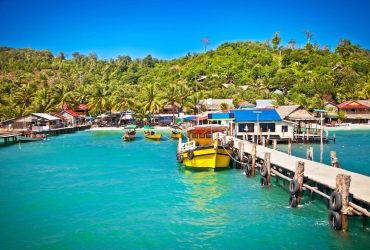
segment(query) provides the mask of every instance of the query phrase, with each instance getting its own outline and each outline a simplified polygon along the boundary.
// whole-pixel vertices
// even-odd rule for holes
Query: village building
[[[278,113],[275,109],[260,109],[256,108],[254,109],[246,109],[230,110],[229,112],[234,114],[234,123],[232,128],[234,132],[234,136],[240,139],[247,138],[248,140],[257,141],[262,136],[269,140],[275,139],[282,140],[287,140],[293,138],[293,123],[291,122],[282,120]]]
[[[370,101],[364,100],[355,101],[353,100],[349,100],[337,105],[339,111],[344,111],[346,114],[345,122],[352,123],[368,123],[368,122],[370,118]]]
[[[3,127],[6,128],[11,131],[47,131],[54,128],[59,127],[62,123],[62,119],[48,114],[42,113],[33,113],[15,118],[13,118],[8,120],[2,121]]]
[[[66,125],[69,126],[73,126],[73,127],[84,123],[85,120],[80,117],[77,113],[69,109],[64,109],[64,110],[60,112],[60,115],[64,116],[66,120]]]

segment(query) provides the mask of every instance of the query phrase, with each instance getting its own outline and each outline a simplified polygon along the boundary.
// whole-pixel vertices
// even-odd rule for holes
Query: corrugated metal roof
[[[32,113],[32,115],[48,120],[54,121],[55,120],[60,120],[62,119],[57,117],[44,113]]]
[[[272,107],[275,106],[271,103],[275,101],[276,100],[256,100],[256,106],[259,108]]]
[[[259,122],[261,122],[282,121],[281,117],[279,115],[275,109],[250,109],[246,110],[232,110],[228,111],[233,114],[234,112],[235,122],[257,122],[257,117]]]

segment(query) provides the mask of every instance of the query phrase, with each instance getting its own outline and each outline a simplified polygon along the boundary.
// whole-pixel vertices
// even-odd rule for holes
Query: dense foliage
[[[189,54],[181,58],[166,61],[153,58],[149,55],[143,59],[133,59],[129,56],[119,56],[115,59],[105,60],[98,59],[97,53],[91,53],[87,56],[74,52],[71,58],[62,52],[54,56],[49,50],[17,49],[0,47],[0,121],[31,112],[43,112],[60,111],[64,103],[72,106],[81,103],[88,103],[92,115],[113,111],[133,110],[137,118],[158,112],[165,104],[180,105],[185,112],[193,113],[199,99],[214,98],[232,98],[234,102],[247,101],[254,103],[256,99],[275,99],[277,105],[300,104],[309,109],[324,107],[324,101],[340,102],[352,99],[370,99],[370,51],[343,39],[339,41],[337,46],[333,51],[308,41],[304,48],[295,49],[295,40],[290,41],[287,47],[278,47],[281,40],[277,31],[272,40],[272,46],[267,42],[262,43],[248,41],[222,44],[217,49],[198,54]],[[195,81],[205,75],[205,80]],[[222,87],[224,83],[229,84],[228,88]]]

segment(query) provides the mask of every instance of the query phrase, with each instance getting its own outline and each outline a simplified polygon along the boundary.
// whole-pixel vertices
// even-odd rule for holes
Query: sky
[[[171,1],[161,0],[8,0],[0,0],[0,46],[15,48],[49,49],[54,54],[62,52],[72,59],[72,53],[77,52],[86,56],[93,52],[97,54],[99,59],[107,60],[127,55],[133,58],[144,58],[149,54],[154,58],[169,60],[186,56],[189,53],[203,53],[205,49],[201,39],[207,37],[210,42],[206,49],[213,50],[225,42],[248,41],[264,41],[273,37],[276,32],[280,32],[281,45],[286,46],[291,39],[296,40],[296,47],[303,47],[308,42],[302,30],[307,30],[313,34],[313,42],[317,42],[320,46],[327,45],[333,50],[341,39],[347,39],[363,48],[370,49],[370,0],[252,0],[175,0]]]

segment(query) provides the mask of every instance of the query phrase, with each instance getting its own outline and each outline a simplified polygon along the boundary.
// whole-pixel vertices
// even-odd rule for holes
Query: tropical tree
[[[166,88],[165,88],[160,97],[162,98],[163,104],[167,105],[176,106],[174,105],[179,106],[180,104],[180,100],[181,100],[179,91],[178,90],[178,86],[175,84],[170,84],[170,86]],[[175,123],[175,115],[173,111],[173,123]]]
[[[272,41],[273,46],[273,50],[276,50],[281,41],[281,38],[279,36],[280,32],[276,32],[273,37],[271,41]]]
[[[15,93],[13,95],[13,104],[17,105],[20,109],[20,111],[21,115],[22,115],[31,110],[28,110],[32,103],[35,97],[35,89],[31,87],[30,83],[26,83],[28,84],[23,84],[19,87],[17,88]]]
[[[100,83],[101,84],[98,84],[94,85],[92,92],[90,96],[88,105],[91,110],[96,113],[100,113],[100,117],[108,108],[109,110],[110,102],[109,97],[110,93],[109,89],[106,89],[106,86]]]
[[[159,92],[155,84],[148,84],[150,85],[146,85],[143,89],[142,97],[143,103],[144,104],[143,107],[144,111],[147,112],[149,121],[151,114],[153,114],[158,113],[161,108],[162,108],[162,104],[159,99]]]
[[[42,88],[36,92],[35,100],[33,106],[33,111],[39,113],[49,113],[55,110],[56,109],[55,105],[55,101],[53,98],[53,96],[51,90],[46,88]]]

